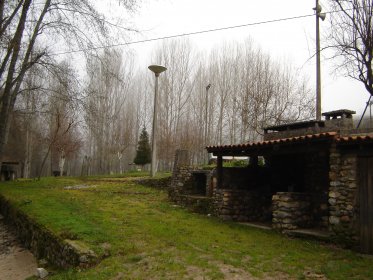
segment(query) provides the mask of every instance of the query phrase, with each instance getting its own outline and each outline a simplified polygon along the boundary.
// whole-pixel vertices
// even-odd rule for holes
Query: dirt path
[[[32,254],[27,250],[23,248],[18,244],[14,234],[3,222],[3,218],[0,214],[0,280],[23,280],[31,276],[35,275],[37,266],[36,260]]]

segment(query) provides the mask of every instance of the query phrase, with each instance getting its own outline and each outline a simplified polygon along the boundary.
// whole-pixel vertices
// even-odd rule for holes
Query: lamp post
[[[372,123],[372,109],[373,101],[370,101],[368,102],[369,106],[369,127],[372,128],[373,128]]]
[[[208,84],[206,87],[206,102],[205,107],[205,125],[204,142],[204,146],[207,146],[208,140],[208,92],[211,86],[211,84]],[[206,157],[206,163],[208,164],[209,157],[207,152]]]
[[[320,5],[319,4],[319,0],[316,0],[316,7],[312,9],[315,10],[316,14],[316,67],[316,85],[317,83],[316,90],[316,120],[319,121],[321,120],[321,74],[320,49],[320,39],[319,22],[319,18],[320,18],[324,21],[326,17],[326,13],[321,13],[322,9]]]
[[[153,118],[152,131],[152,148],[151,169],[151,177],[154,177],[156,172],[157,167],[156,150],[156,136],[157,128],[156,130],[157,116],[157,111],[158,103],[157,99],[158,91],[158,78],[160,74],[161,73],[167,70],[167,68],[163,66],[157,65],[151,65],[147,68],[150,70],[155,74],[155,85],[154,106]]]

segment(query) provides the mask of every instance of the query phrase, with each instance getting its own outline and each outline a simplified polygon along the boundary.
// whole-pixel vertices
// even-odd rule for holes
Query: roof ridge
[[[208,149],[219,149],[230,148],[234,149],[245,148],[272,145],[270,144],[284,143],[299,142],[303,140],[321,139],[330,138],[328,137],[333,138],[340,134],[337,132],[334,131],[330,132],[323,132],[315,134],[310,134],[291,137],[268,140],[259,141],[255,142],[250,142],[238,144],[229,145],[211,146],[205,147]]]

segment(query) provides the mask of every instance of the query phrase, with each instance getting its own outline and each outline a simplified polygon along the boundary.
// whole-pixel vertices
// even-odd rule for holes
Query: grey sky
[[[186,1],[176,0],[143,0],[142,6],[131,20],[136,27],[142,31],[140,35],[132,36],[131,41],[160,37],[191,32],[265,21],[269,20],[313,14],[314,0],[268,0],[264,1],[242,0],[223,1],[219,0],[190,0]],[[309,59],[315,53],[315,20],[314,16],[305,18],[273,23],[264,24],[195,35],[189,37],[198,50],[208,50],[226,41],[236,41],[240,42],[250,37],[266,52],[274,58],[290,61],[301,73],[305,73],[309,78],[311,87],[315,89],[315,58]],[[337,77],[332,73],[333,67],[333,62],[326,59],[328,54],[324,53],[322,61],[322,111],[326,111],[345,108],[362,112],[369,95],[361,84],[348,78]],[[145,67],[149,64],[157,62],[150,61],[150,54],[159,42],[133,44],[131,47],[138,55],[137,67]],[[328,20],[321,23],[321,32],[325,32],[329,24]],[[328,11],[326,1],[320,0],[324,11]]]

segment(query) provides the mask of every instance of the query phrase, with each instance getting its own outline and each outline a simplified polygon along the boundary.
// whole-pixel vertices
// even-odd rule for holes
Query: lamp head
[[[150,70],[158,77],[160,73],[161,73],[167,70],[167,68],[163,66],[159,65],[151,65],[147,68]]]
[[[321,13],[322,9],[322,8],[318,3],[317,7],[313,8],[314,12],[315,10],[317,14]]]
[[[324,21],[326,17],[326,13],[319,13],[318,15],[319,19],[320,17],[322,21]]]

